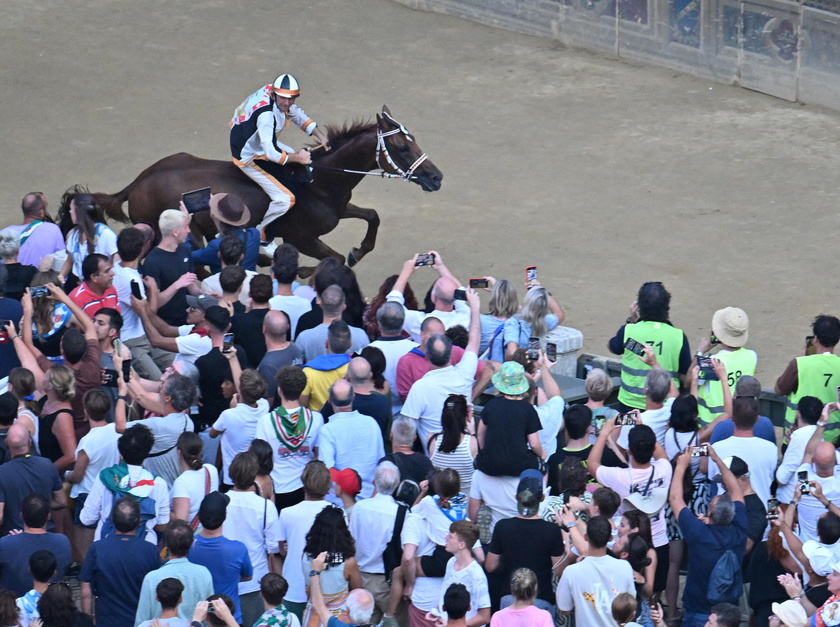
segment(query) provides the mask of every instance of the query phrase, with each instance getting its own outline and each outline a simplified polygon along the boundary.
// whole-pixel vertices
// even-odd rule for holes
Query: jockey
[[[312,162],[308,148],[295,153],[293,149],[277,141],[277,136],[292,121],[308,134],[316,137],[325,149],[329,149],[327,138],[301,108],[294,104],[300,93],[299,85],[295,77],[289,74],[279,75],[272,85],[267,85],[248,97],[236,110],[230,124],[231,128],[230,139],[233,161],[246,175],[257,183],[272,199],[263,219],[257,226],[261,233],[262,245],[261,252],[271,257],[277,246],[273,241],[268,241],[265,231],[266,227],[284,214],[294,205],[295,197],[278,179],[281,166],[291,163],[307,165]]]

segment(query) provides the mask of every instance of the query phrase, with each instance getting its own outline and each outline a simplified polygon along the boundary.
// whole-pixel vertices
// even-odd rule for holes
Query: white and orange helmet
[[[300,95],[300,90],[298,81],[292,74],[282,74],[273,82],[273,90],[275,95],[287,98],[296,97]]]

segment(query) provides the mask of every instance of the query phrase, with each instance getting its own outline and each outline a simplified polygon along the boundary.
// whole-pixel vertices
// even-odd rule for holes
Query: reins
[[[382,131],[377,125],[377,143],[375,161],[382,171],[380,172],[362,171],[326,166],[313,163],[311,167],[356,174],[369,175],[385,178],[398,178],[410,183],[414,178],[414,172],[429,156],[424,152],[406,171],[399,167],[390,155],[385,138],[397,134],[402,133],[408,141],[413,142],[413,139],[404,126],[388,114],[383,112],[383,116],[398,127],[388,132]],[[386,167],[380,162],[384,155],[386,163],[395,172],[388,172]]]

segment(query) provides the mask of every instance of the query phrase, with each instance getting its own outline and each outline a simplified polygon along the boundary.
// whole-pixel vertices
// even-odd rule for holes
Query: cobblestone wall
[[[449,14],[494,26],[558,40],[566,45],[676,69],[720,82],[733,83],[788,100],[820,104],[840,111],[840,0],[464,0],[395,0],[412,8]]]

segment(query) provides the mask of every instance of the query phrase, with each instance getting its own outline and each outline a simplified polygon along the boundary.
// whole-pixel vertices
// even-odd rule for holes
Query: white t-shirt
[[[557,449],[557,436],[563,425],[563,416],[566,403],[561,396],[555,396],[542,405],[535,408],[539,417],[542,428],[538,434],[546,459],[555,453]]]
[[[754,436],[732,436],[714,444],[714,448],[719,458],[724,459],[731,456],[737,456],[746,462],[750,473],[750,482],[753,489],[766,507],[767,501],[770,497],[770,487],[774,479],[778,458],[778,451],[775,445],[768,441]],[[708,468],[708,476],[713,479],[719,472],[715,463],[710,458]]]
[[[642,492],[649,486],[649,490],[655,488],[669,488],[673,471],[670,461],[666,459],[651,459],[651,467],[642,469],[634,468],[618,468],[599,466],[596,472],[596,479],[599,483],[616,491],[622,499],[628,497],[631,493]],[[668,543],[665,512],[664,508],[657,513],[651,516],[651,530],[654,547],[664,546]],[[623,502],[617,513],[622,514],[625,508]],[[651,481],[652,469],[653,477]]]
[[[482,568],[474,558],[464,569],[456,570],[456,558],[452,557],[448,562],[442,584],[438,607],[443,610],[444,596],[450,585],[455,584],[463,584],[468,590],[470,597],[470,608],[465,617],[468,621],[476,615],[481,608],[490,608],[490,599],[487,578]]]
[[[259,580],[268,572],[267,553],[277,553],[279,549],[279,541],[277,537],[277,510],[273,503],[261,497],[254,492],[239,492],[232,490],[227,493],[230,498],[223,527],[223,537],[242,542],[247,548],[253,568],[253,576],[251,580],[239,583],[239,595],[260,590]]]
[[[777,469],[775,476],[778,483],[776,495],[780,502],[785,503],[791,502],[798,482],[796,473],[801,466],[807,444],[817,427],[813,424],[797,429],[791,434],[789,444]]]
[[[113,268],[114,274],[113,285],[117,291],[120,308],[123,319],[123,325],[120,331],[120,338],[124,341],[135,339],[145,335],[145,331],[139,316],[131,307],[131,280],[137,281],[140,287],[141,294],[146,298],[145,286],[138,270],[133,268],[124,267],[119,263],[114,263]]]
[[[305,299],[295,295],[290,296],[276,295],[269,300],[269,305],[272,310],[278,310],[283,311],[289,316],[291,328],[290,326],[292,338],[294,338],[298,321],[303,314],[311,311],[311,302]]]
[[[469,495],[471,499],[481,499],[491,510],[491,518],[490,533],[494,529],[497,522],[505,518],[512,518],[518,515],[516,500],[516,493],[519,481],[518,477],[494,477],[477,470],[473,473]]]
[[[430,539],[426,531],[426,521],[421,517],[412,513],[407,513],[401,534],[401,541],[404,547],[407,543],[417,546],[416,557],[428,556],[434,552],[436,545]],[[437,607],[440,599],[443,578],[433,577],[417,577],[411,597],[412,604],[420,610],[429,611]]]
[[[317,440],[320,430],[324,423],[322,415],[316,411],[311,411],[311,426],[300,447],[293,451],[286,446],[278,436],[273,423],[275,419],[274,412],[262,415],[258,423],[255,437],[267,441],[271,446],[274,453],[274,465],[271,476],[276,494],[283,494],[300,489],[303,485],[300,478],[303,470],[307,463],[315,458],[314,449],[317,445]],[[290,414],[303,409],[298,408],[289,410]]]
[[[799,536],[803,543],[811,540],[818,541],[817,527],[818,519],[826,512],[826,508],[813,496],[809,494],[803,494],[797,508],[799,523]],[[840,506],[840,477],[835,476],[827,477],[818,476],[811,465],[802,465],[799,470],[807,470],[809,474],[809,481],[814,481],[820,484],[825,497],[836,506]],[[794,487],[798,487],[797,473],[794,473]]]
[[[669,427],[670,418],[674,397],[668,397],[662,407],[663,408],[647,410],[641,413],[641,417],[643,424],[650,426],[653,430],[659,443],[664,446],[665,444],[665,435]],[[633,427],[623,427],[616,443],[621,447],[627,451],[628,445],[629,434]]]
[[[431,434],[442,432],[441,416],[444,404],[449,394],[462,394],[470,399],[478,361],[477,354],[472,351],[466,351],[458,364],[430,371],[412,385],[401,412],[403,416],[417,420],[417,431],[421,442],[427,442]]]
[[[201,291],[205,293],[211,293],[222,294],[222,289],[220,283],[220,272],[210,276],[201,282]],[[250,280],[258,273],[254,271],[246,270],[246,276],[243,283],[239,298],[239,300],[243,305],[247,305],[250,298]]]
[[[611,610],[612,602],[619,593],[626,592],[635,596],[632,569],[629,562],[608,556],[589,556],[578,563],[567,567],[561,578],[556,591],[557,609],[563,611],[575,610],[575,624],[590,627],[616,627]]]
[[[143,465],[150,471],[161,477],[167,482],[168,486],[172,486],[182,471],[178,460],[177,443],[178,439],[182,433],[193,429],[193,423],[185,413],[176,412],[163,417],[157,416],[143,420],[142,424],[148,427],[155,436],[155,441],[151,451]]]
[[[179,337],[175,338],[178,351],[174,361],[182,360],[194,363],[200,357],[209,353],[212,349],[212,340],[209,336],[193,333],[193,325],[183,325],[178,327]]]
[[[383,373],[384,378],[389,382],[391,388],[392,406],[393,414],[396,415],[401,411],[403,404],[400,398],[396,382],[398,361],[407,353],[418,344],[412,340],[399,337],[388,337],[384,338],[379,338],[369,345],[378,348],[383,352],[386,360],[386,367]]]
[[[190,627],[190,623],[187,621],[178,617],[172,617],[174,618],[162,619],[159,618],[155,620],[159,620],[161,627]],[[153,623],[154,618],[153,620],[144,621],[137,627],[151,627]]]
[[[116,432],[114,423],[94,428],[80,440],[75,452],[76,460],[83,449],[88,456],[89,462],[84,477],[81,482],[72,485],[71,498],[76,498],[81,494],[89,494],[95,481],[102,469],[118,464],[120,457],[117,444],[120,435]]]
[[[67,251],[71,254],[73,261],[73,272],[81,281],[83,278],[82,265],[85,257],[89,254],[87,242],[83,244],[79,240],[79,227],[74,227],[68,234],[66,239]],[[117,237],[115,232],[106,225],[102,223],[95,223],[95,236],[94,253],[100,253],[110,258],[110,257],[117,252]]]
[[[318,513],[330,504],[326,500],[318,501],[304,501],[293,506],[282,509],[276,524],[276,536],[278,540],[287,542],[287,554],[284,562],[282,575],[287,580],[289,587],[285,600],[302,603],[308,600],[305,588],[306,584],[301,566],[306,538]]]
[[[191,523],[198,513],[202,501],[209,492],[217,491],[219,487],[219,478],[217,469],[213,465],[206,463],[201,470],[186,470],[175,480],[171,493],[172,498],[188,498],[190,502],[190,510],[186,520]],[[209,490],[205,490],[208,473],[210,481]]]
[[[422,323],[428,317],[438,318],[443,324],[445,329],[460,325],[469,330],[471,319],[471,313],[469,307],[465,301],[455,300],[452,311],[446,312],[435,310],[428,314],[424,312],[405,308],[404,293],[394,290],[387,295],[387,301],[396,302],[404,307],[405,317],[403,328],[411,337],[415,341],[419,343]]]
[[[264,399],[259,399],[255,408],[243,403],[239,403],[234,407],[223,411],[211,427],[217,431],[223,432],[220,437],[220,444],[222,452],[223,476],[224,484],[233,485],[229,475],[229,467],[236,454],[247,451],[253,439],[257,437],[257,426],[261,418],[269,413],[269,403]]]

